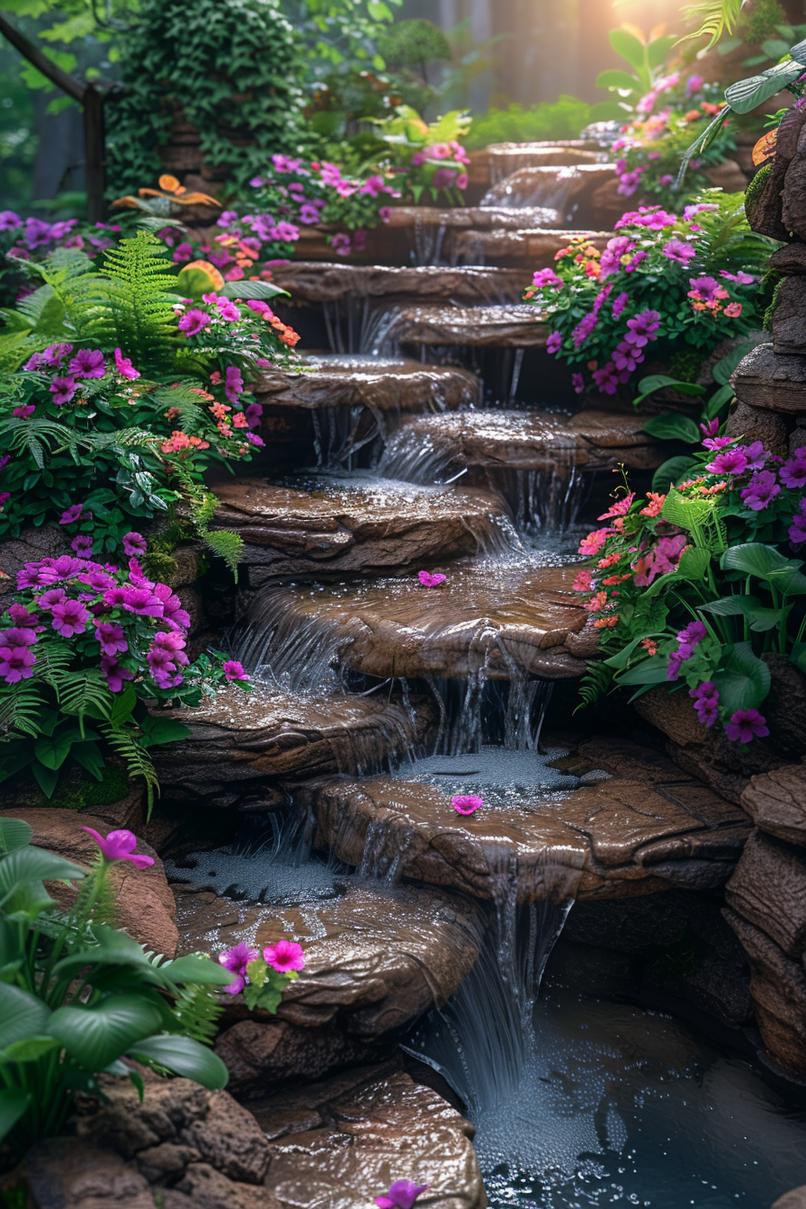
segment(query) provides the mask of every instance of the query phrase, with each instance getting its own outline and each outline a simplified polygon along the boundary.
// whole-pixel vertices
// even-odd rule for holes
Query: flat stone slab
[[[341,407],[363,407],[377,411],[401,410],[417,412],[438,409],[453,409],[480,401],[481,385],[475,375],[461,368],[425,365],[413,360],[347,356],[305,358],[306,373],[298,374],[275,371],[264,374],[256,393],[260,402],[271,407],[311,410]]]
[[[777,353],[771,344],[761,344],[752,350],[739,364],[731,379],[739,401],[753,407],[788,413],[801,414],[806,413],[806,357]]]
[[[615,178],[615,168],[612,163],[591,162],[560,166],[544,163],[521,166],[492,186],[484,200],[484,206],[526,209],[547,207],[557,210],[563,217],[571,215],[576,208],[585,208],[593,191],[599,186]]]
[[[465,676],[484,669],[491,677],[505,679],[516,673],[554,679],[579,677],[585,670],[585,661],[571,653],[576,635],[583,629],[587,616],[570,587],[577,570],[573,567],[539,567],[526,558],[515,564],[484,561],[448,569],[446,583],[435,589],[422,588],[415,576],[354,583],[271,588],[257,597],[252,607],[253,650],[262,650],[269,667],[284,666],[291,654],[295,667],[315,658],[323,668],[338,660],[347,668],[375,677]]]
[[[318,1084],[283,1089],[253,1108],[267,1138],[271,1157],[267,1184],[285,1209],[366,1209],[397,1180],[407,1178],[431,1185],[421,1203],[425,1209],[484,1209],[487,1202],[472,1141],[473,1129],[465,1119],[432,1089],[417,1083],[394,1063],[383,1067],[354,1069]]]
[[[508,878],[515,877],[518,899],[617,898],[680,886],[700,890],[721,885],[730,874],[751,829],[744,812],[681,771],[659,752],[623,740],[583,742],[572,758],[558,763],[565,770],[600,774],[575,788],[546,797],[534,787],[513,788],[500,805],[490,804],[469,817],[459,817],[451,807],[449,792],[432,784],[381,777],[325,782],[306,791],[316,815],[316,846],[329,849],[348,864],[361,863],[368,845],[380,867],[392,860],[403,877],[463,891],[484,900],[504,893]],[[462,792],[475,792],[471,776]]]
[[[752,818],[760,830],[799,846],[806,846],[806,763],[783,766],[753,777],[741,797],[741,804]]]
[[[316,574],[353,572],[374,574],[427,565],[482,551],[490,542],[506,510],[492,492],[455,487],[431,488],[364,475],[346,476],[301,476],[290,485],[271,484],[257,479],[231,479],[217,489],[221,502],[214,523],[240,533],[246,544],[243,561],[249,569],[249,587],[258,587],[272,578]]]
[[[431,449],[445,453],[464,465],[529,470],[549,470],[565,462],[583,469],[597,470],[622,463],[633,469],[655,468],[663,459],[659,444],[641,429],[643,417],[595,410],[585,410],[573,415],[491,409],[432,416],[418,416],[407,420],[398,431],[398,439],[425,440]]]
[[[460,897],[431,889],[361,885],[347,878],[338,897],[296,906],[236,902],[208,891],[175,885],[182,952],[216,952],[245,940],[259,948],[282,938],[298,940],[306,952],[306,968],[285,992],[276,1015],[249,1011],[238,997],[229,1002],[216,1049],[230,1070],[230,1090],[239,1095],[257,1095],[274,1080],[296,1077],[316,1078],[345,1063],[366,1060],[367,1050],[379,1052],[378,1041],[396,1038],[423,1014],[448,1000],[476,962],[482,930],[480,908]]]
[[[491,205],[487,206],[446,208],[422,206],[405,206],[393,208],[384,229],[393,232],[399,230],[421,230],[425,228],[436,228],[448,231],[504,229],[518,231],[538,228],[549,225],[543,221],[548,207],[515,207]]]
[[[249,797],[259,800],[272,789],[278,782],[378,766],[377,761],[406,751],[431,722],[433,716],[426,705],[414,712],[387,698],[337,694],[317,698],[297,696],[257,683],[249,694],[231,685],[195,709],[170,711],[170,716],[188,725],[191,734],[179,742],[153,748],[163,795],[167,800],[225,807]]]
[[[528,286],[533,270],[553,265],[556,252],[582,234],[601,250],[612,236],[612,232],[600,231],[579,231],[547,228],[543,226],[519,230],[513,230],[500,227],[487,230],[457,231],[452,235],[450,246],[453,256],[459,264],[478,265],[518,266],[523,273],[523,286]]]
[[[544,348],[549,329],[537,308],[529,304],[469,307],[422,304],[399,309],[388,336],[403,345],[427,345],[483,348],[487,347]]]
[[[310,262],[296,261],[272,269],[273,281],[289,291],[295,304],[315,304],[356,299],[410,300],[415,299],[481,303],[519,300],[524,287],[523,275],[519,270],[493,267],[397,266]]]

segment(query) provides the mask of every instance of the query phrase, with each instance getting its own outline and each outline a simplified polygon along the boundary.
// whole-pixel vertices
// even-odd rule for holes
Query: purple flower
[[[188,337],[192,337],[200,332],[209,325],[212,321],[210,316],[197,308],[193,308],[179,319],[178,328]]]
[[[242,942],[219,954],[218,958],[219,964],[233,973],[234,977],[232,982],[223,988],[225,993],[232,995],[239,994],[248,982],[247,971],[247,965],[259,957],[259,950],[253,948],[244,942]]]
[[[12,627],[8,629],[0,632],[0,647],[5,648],[13,648],[17,647],[24,648],[34,645],[37,640],[37,635],[34,629],[27,627]]]
[[[124,356],[120,347],[114,348],[114,355],[115,367],[118,374],[126,379],[133,380],[137,379],[141,376],[139,371],[135,369],[130,358]]]
[[[685,266],[689,264],[696,256],[696,251],[694,247],[684,241],[677,238],[673,238],[666,243],[662,250],[662,254],[668,259]]]
[[[626,342],[638,348],[642,348],[657,337],[657,332],[659,331],[661,318],[660,313],[654,310],[647,310],[627,320],[628,331],[625,335]]]
[[[106,372],[105,358],[101,350],[80,349],[68,364],[68,370],[71,375],[78,378],[93,379],[103,378]]]
[[[93,552],[93,540],[90,534],[78,534],[71,541],[71,548],[79,558],[86,559],[90,559]]]
[[[738,284],[747,285],[755,283],[755,277],[747,272],[741,271],[734,274],[726,270],[721,270],[720,275],[722,278]]]
[[[760,511],[766,509],[781,490],[775,475],[772,471],[764,470],[753,475],[748,484],[741,492],[741,497],[747,507],[754,511]]]
[[[703,622],[696,619],[677,634],[678,649],[684,661],[691,658],[696,648],[707,636],[707,628]]]
[[[593,379],[596,386],[606,394],[610,396],[617,394],[619,383],[619,376],[617,368],[611,361],[593,372]]]
[[[551,267],[538,270],[534,272],[532,282],[534,286],[541,288],[550,286],[557,288],[562,287],[563,281]]]
[[[750,444],[738,447],[745,455],[747,459],[747,469],[752,470],[761,470],[766,464],[769,454],[761,441],[755,441]]]
[[[724,474],[735,475],[742,474],[747,468],[747,455],[739,448],[725,450],[717,455],[705,468],[713,474]]]
[[[90,617],[90,613],[80,601],[69,598],[53,606],[51,611],[52,619],[52,628],[64,637],[72,637],[83,632]]]
[[[124,552],[127,558],[138,557],[145,555],[148,548],[146,540],[139,532],[134,531],[130,531],[123,535],[122,542]]]
[[[412,1209],[417,1200],[430,1186],[426,1184],[420,1185],[406,1179],[395,1181],[385,1194],[380,1195],[375,1198],[375,1205],[380,1209]]]
[[[788,488],[801,488],[806,486],[806,447],[798,447],[780,469],[780,479]]]
[[[629,301],[629,295],[625,292],[621,292],[616,298],[613,303],[611,312],[614,319],[618,319],[625,309]]]
[[[105,676],[108,687],[113,694],[123,691],[125,682],[133,679],[133,672],[126,668],[114,658],[106,655],[102,655],[100,661],[101,670]]]
[[[83,512],[83,505],[79,503],[69,506],[62,514],[59,521],[60,525],[67,525],[75,523],[81,520]]]
[[[236,404],[244,388],[244,381],[240,369],[231,365],[226,368],[225,375],[225,393],[226,397],[230,403]]]
[[[546,349],[549,355],[555,355],[562,349],[562,337],[560,333],[556,331],[550,334],[546,342]]]
[[[280,242],[293,243],[297,242],[300,237],[299,228],[286,221],[281,221],[275,225],[271,232],[272,238]],[[338,236],[335,236],[331,244],[335,247],[335,241]]]
[[[729,740],[748,745],[755,738],[763,738],[769,736],[770,732],[764,717],[758,710],[753,708],[735,711],[725,726],[725,732]]]
[[[239,661],[233,660],[229,660],[224,662],[222,670],[227,681],[247,681],[249,677],[242,665]]]
[[[82,825],[81,830],[90,835],[100,849],[103,858],[107,863],[124,862],[134,865],[138,870],[154,865],[154,858],[146,854],[139,854],[134,851],[138,843],[137,839],[131,831],[124,829],[110,831],[105,838],[94,828]]]
[[[689,279],[689,290],[691,295],[704,302],[714,301],[720,296],[718,292],[721,288],[715,278],[711,276],[706,275],[695,278]]]
[[[788,536],[793,545],[800,545],[806,542],[806,497],[803,497],[800,502],[798,512],[793,516],[791,525],[788,531]]]
[[[10,230],[18,228],[22,225],[22,220],[20,216],[11,210],[4,210],[0,212],[0,231],[6,230]]]
[[[615,236],[608,241],[600,259],[601,276],[606,277],[618,271],[621,267],[622,258],[634,249],[636,243],[628,236]]]
[[[0,649],[0,676],[8,684],[13,684],[32,677],[36,658],[32,650],[25,646],[12,646],[2,645]]]
[[[48,389],[53,396],[54,405],[61,406],[70,402],[76,394],[77,386],[76,382],[72,377],[66,376],[57,376],[52,379]]]
[[[719,691],[714,683],[707,680],[689,691],[689,695],[693,701],[694,709],[700,723],[709,730],[714,725],[718,718],[718,711],[720,696]]]
[[[347,234],[340,232],[334,235],[330,242],[333,251],[340,255],[349,255],[351,248],[351,240]]]
[[[128,645],[123,627],[115,622],[109,622],[95,621],[95,634],[103,654],[110,657],[124,653],[128,650]]]
[[[583,317],[573,330],[571,338],[575,348],[580,348],[587,340],[595,328],[597,323],[597,316],[595,312],[590,312]]]

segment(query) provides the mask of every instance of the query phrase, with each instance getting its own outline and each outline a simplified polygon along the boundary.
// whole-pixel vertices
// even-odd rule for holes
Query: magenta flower
[[[386,1193],[375,1198],[375,1205],[380,1209],[412,1209],[417,1199],[431,1186],[426,1184],[419,1185],[405,1179],[394,1182]]]
[[[707,637],[707,628],[703,622],[696,620],[690,623],[676,635],[679,650],[684,660],[690,659],[698,645]]]
[[[627,343],[643,349],[650,341],[657,339],[661,318],[660,313],[654,310],[646,310],[627,320],[627,326],[628,330],[624,338]]]
[[[146,554],[148,548],[146,540],[139,532],[134,531],[130,531],[123,535],[122,542],[124,552],[127,558],[138,557]]]
[[[101,350],[80,349],[68,364],[68,372],[76,378],[93,379],[103,378],[106,372],[105,358]]]
[[[239,661],[233,660],[226,660],[223,665],[223,669],[224,676],[227,681],[248,681],[249,677],[242,665]]]
[[[616,298],[613,303],[611,312],[613,319],[618,319],[625,309],[629,301],[629,295],[625,292],[621,292]]]
[[[690,690],[688,695],[692,698],[694,709],[700,723],[705,727],[709,729],[714,726],[718,718],[718,713],[720,696],[719,691],[713,682],[707,681]]]
[[[662,250],[662,254],[668,259],[685,266],[689,264],[696,256],[696,251],[693,246],[677,238],[673,238],[665,244]]]
[[[781,481],[789,488],[798,489],[806,486],[806,447],[798,447],[791,456],[782,466],[780,470]]]
[[[12,416],[16,418],[27,419],[35,413],[37,407],[33,404],[15,406],[12,410]]]
[[[118,374],[126,379],[133,380],[137,379],[141,376],[139,371],[135,369],[130,358],[124,356],[120,348],[114,348],[114,355],[115,367]]]
[[[589,556],[594,556],[599,553],[606,543],[608,537],[613,531],[608,528],[601,528],[591,532],[582,539],[579,544],[578,551],[581,555]]]
[[[77,386],[75,379],[67,376],[57,376],[52,379],[49,386],[49,390],[53,397],[53,401],[56,406],[62,406],[70,402],[76,394]]]
[[[244,382],[243,377],[239,368],[231,365],[226,368],[225,375],[225,396],[231,404],[235,405],[244,389]]]
[[[131,863],[136,869],[142,869],[155,864],[154,858],[146,854],[136,853],[135,850],[138,840],[131,831],[124,829],[110,831],[105,838],[96,830],[88,826],[82,826],[81,830],[90,835],[100,850],[103,858],[107,863],[124,862]]]
[[[93,538],[88,534],[78,534],[72,540],[70,544],[72,549],[80,559],[89,559],[92,557],[93,549]]]
[[[223,988],[226,994],[235,995],[240,993],[248,982],[248,978],[246,972],[248,964],[258,958],[259,951],[242,942],[219,954],[218,963],[233,973],[234,977],[232,982]]]
[[[538,288],[551,287],[558,288],[562,287],[563,281],[551,267],[538,270],[533,273],[533,285]]]
[[[583,375],[578,372],[574,372],[571,377],[571,384],[573,389],[576,394],[582,394],[585,388],[585,381]]]
[[[421,586],[428,588],[437,588],[447,581],[447,575],[440,572],[430,572],[426,570],[422,570],[418,572],[418,579]]]
[[[75,636],[83,632],[90,617],[90,613],[80,601],[69,598],[53,606],[51,612],[53,629],[64,637],[70,637]]]
[[[560,333],[555,331],[550,334],[546,342],[546,349],[549,355],[555,355],[562,349],[562,337]]]
[[[705,468],[713,474],[722,474],[737,475],[741,474],[747,469],[748,461],[746,453],[741,448],[732,448],[719,453]]]
[[[35,629],[27,627],[13,627],[6,630],[0,631],[0,647],[5,648],[26,648],[35,644],[37,640],[37,635]]]
[[[0,675],[7,684],[13,684],[32,677],[36,657],[31,649],[24,646],[0,646]]]
[[[128,650],[128,645],[123,627],[115,622],[95,621],[95,634],[101,648],[102,653],[107,656],[113,656],[124,653]]]
[[[123,691],[125,682],[133,680],[134,676],[133,672],[126,668],[116,659],[107,655],[102,655],[100,661],[101,670],[105,676],[110,692],[117,693]]]
[[[352,246],[350,238],[347,234],[340,232],[334,235],[330,241],[333,251],[340,255],[349,255]]]
[[[209,326],[212,321],[210,316],[197,308],[193,308],[181,317],[178,323],[178,327],[187,337],[191,337],[197,334]]]
[[[62,514],[59,521],[60,525],[68,525],[73,524],[81,520],[83,512],[83,505],[79,503],[69,506]]]
[[[725,726],[725,732],[729,740],[748,745],[755,738],[763,738],[769,736],[770,732],[764,717],[758,710],[753,708],[735,711]]]
[[[806,543],[806,496],[800,500],[799,510],[793,517],[788,533],[789,538],[793,545],[800,545]]]
[[[280,973],[286,973],[303,970],[305,963],[305,955],[302,946],[296,942],[281,939],[277,942],[263,948],[263,957],[267,964]]]
[[[468,816],[474,813],[483,806],[483,801],[481,797],[477,795],[460,795],[451,796],[451,805],[458,815]]]
[[[740,493],[742,500],[748,508],[754,511],[760,511],[766,509],[781,490],[775,475],[772,471],[764,470],[753,475],[748,484]]]

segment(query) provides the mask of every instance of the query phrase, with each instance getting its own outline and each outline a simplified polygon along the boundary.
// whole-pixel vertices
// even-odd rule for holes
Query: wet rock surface
[[[456,367],[429,366],[413,360],[386,360],[379,358],[352,356],[323,356],[305,358],[306,372],[298,374],[275,371],[264,374],[256,394],[260,402],[272,408],[315,410],[326,408],[361,406],[376,410],[427,411],[435,407],[450,409],[479,401],[480,383],[472,373]]]
[[[301,941],[306,953],[306,968],[285,992],[276,1016],[249,1011],[236,999],[228,1007],[216,1048],[231,1072],[230,1088],[240,1096],[259,1096],[272,1080],[321,1077],[323,1073],[381,1052],[381,1041],[388,1045],[425,1012],[449,999],[469,972],[478,955],[481,932],[480,908],[452,894],[424,889],[375,887],[348,879],[336,885],[342,892],[324,901],[295,905],[239,903],[204,890],[175,885],[183,951],[216,951],[244,940],[259,947],[288,936]]]
[[[739,400],[753,407],[788,413],[806,413],[806,358],[776,351],[772,344],[762,344],[753,349],[740,363],[733,375],[731,380]]]
[[[494,267],[453,268],[446,266],[405,266],[330,264],[294,260],[273,270],[273,281],[291,293],[295,304],[341,301],[350,299],[437,300],[473,303],[518,301],[525,285],[523,275],[519,270]]]
[[[167,881],[161,860],[149,845],[140,840],[137,850],[154,857],[153,865],[139,871],[127,863],[116,864],[108,874],[117,893],[117,923],[140,943],[158,953],[171,957],[175,954],[178,941],[174,900]],[[90,826],[104,836],[114,828],[127,825],[129,820],[109,821],[78,810],[43,807],[27,809],[0,809],[1,816],[21,819],[33,827],[33,844],[52,851],[88,871],[98,853],[98,846],[81,827]],[[73,900],[74,892],[61,885],[49,884],[48,891],[57,902],[63,905]]]
[[[569,640],[584,628],[587,616],[570,590],[575,571],[573,567],[500,566],[491,560],[452,566],[443,586],[433,589],[422,588],[416,576],[308,588],[304,585],[270,589],[274,629],[267,658],[282,657],[295,635],[305,635],[305,641],[314,644],[318,659],[339,659],[347,668],[376,677],[442,675],[463,676],[484,667],[490,676],[506,679],[517,671],[551,679],[581,676],[586,664],[571,652]],[[263,593],[253,602],[252,617],[255,627],[270,613]],[[258,636],[254,648],[262,647]]]
[[[354,1209],[360,1205],[369,1205],[398,1178],[413,1178],[431,1186],[422,1203],[440,1209],[484,1209],[487,1203],[472,1142],[472,1127],[437,1092],[416,1082],[393,1064],[355,1070],[321,1083],[279,1093],[254,1108],[268,1141],[270,1160],[268,1184],[284,1209]]]
[[[460,488],[427,488],[370,477],[329,476],[300,478],[287,485],[265,483],[261,480],[241,478],[222,485],[218,492],[221,502],[215,524],[238,531],[245,541],[244,563],[249,569],[250,587],[257,587],[274,577],[337,572],[375,573],[407,568],[478,552],[489,541],[504,508],[494,494]]]
[[[592,162],[561,166],[543,163],[520,167],[492,186],[485,198],[485,207],[510,207],[524,209],[541,206],[556,208],[564,221],[572,216],[581,218],[584,223],[590,216],[591,196],[598,187],[615,179],[615,170],[613,164]]]
[[[454,232],[451,241],[452,252],[458,262],[470,265],[474,264],[509,265],[518,266],[523,274],[523,284],[528,286],[531,273],[536,269],[553,265],[556,252],[583,234],[597,247],[603,248],[613,233],[605,231],[586,232],[548,228],[544,224],[517,230],[501,227],[484,230]]]
[[[599,469],[622,463],[632,468],[650,468],[658,465],[663,456],[657,443],[641,430],[642,418],[596,410],[585,410],[573,415],[502,410],[496,409],[411,418],[399,431],[427,440],[431,448],[452,454],[464,464],[515,469],[552,469],[568,461],[579,468]]]
[[[741,803],[760,830],[781,839],[800,846],[806,845],[806,764],[785,765],[752,778],[742,795]]]
[[[428,707],[420,703],[415,714],[386,698],[342,695],[307,697],[289,694],[257,684],[248,694],[233,686],[219,692],[215,698],[190,711],[175,711],[170,715],[190,726],[190,735],[180,742],[154,749],[164,796],[169,800],[227,806],[251,796],[259,801],[266,788],[275,783],[370,766],[404,750],[421,735],[433,719]]]
[[[525,901],[541,897],[612,898],[661,890],[673,885],[703,890],[721,885],[731,873],[751,827],[743,812],[680,771],[661,753],[619,739],[610,744],[582,743],[571,759],[557,765],[567,770],[595,769],[610,775],[547,799],[527,788],[514,793],[506,804],[482,809],[465,819],[455,815],[445,790],[421,782],[376,778],[327,782],[309,791],[316,818],[315,844],[331,850],[348,865],[371,859],[382,869],[391,863],[406,877],[464,891],[481,898],[490,898],[503,870],[516,868],[518,898]]]
[[[473,307],[430,305],[423,304],[402,308],[397,314],[390,335],[404,345],[424,345],[509,348],[543,347],[548,333],[547,327],[536,307],[529,304]]]

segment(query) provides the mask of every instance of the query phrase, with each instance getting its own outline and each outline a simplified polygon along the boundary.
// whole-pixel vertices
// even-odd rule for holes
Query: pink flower
[[[249,946],[246,942],[242,942],[219,954],[218,958],[219,964],[233,973],[234,977],[232,982],[222,989],[226,994],[235,995],[240,993],[248,982],[247,965],[259,957],[259,951]]]
[[[606,520],[626,515],[629,512],[635,497],[634,491],[612,504],[608,510],[597,518],[599,520]]]
[[[147,543],[145,539],[139,532],[134,531],[130,531],[123,535],[122,543],[124,552],[127,558],[138,557],[144,555],[147,551]]]
[[[0,650],[0,675],[7,684],[13,684],[32,677],[36,658],[32,650],[24,646],[13,646],[1,645]]]
[[[134,380],[140,377],[140,372],[135,369],[131,360],[123,355],[121,348],[114,348],[114,359],[117,372],[123,377],[130,380]]]
[[[88,826],[82,826],[81,830],[89,834],[98,846],[105,861],[110,863],[117,862],[128,862],[140,870],[155,864],[154,858],[146,854],[139,854],[134,851],[138,841],[131,831],[124,829],[110,831],[105,838],[96,830]]]
[[[375,1198],[375,1205],[380,1209],[412,1209],[417,1199],[431,1186],[426,1184],[419,1185],[407,1180],[394,1181],[386,1193]]]
[[[422,570],[418,572],[418,580],[423,587],[430,588],[436,588],[446,582],[447,578],[446,574],[439,572],[430,572],[426,570]]]
[[[123,627],[115,622],[95,621],[95,633],[103,654],[109,656],[125,653],[128,649],[128,645]],[[46,596],[51,594],[46,592]]]
[[[64,637],[73,637],[83,632],[90,617],[90,613],[80,601],[69,598],[53,606],[51,613],[52,617],[52,628]]]
[[[178,327],[187,337],[191,337],[197,334],[209,326],[212,321],[210,316],[197,308],[193,308],[179,319]]]
[[[676,570],[683,551],[687,543],[687,537],[683,534],[670,537],[661,537],[653,548],[637,559],[633,567],[635,585],[642,587],[649,586],[659,575],[669,573]]]
[[[263,948],[263,957],[267,964],[280,973],[285,973],[302,970],[305,965],[305,955],[301,945],[295,942],[282,939],[277,942]]]
[[[693,246],[677,238],[673,238],[664,245],[662,252],[665,257],[684,266],[690,263],[696,256],[696,251]]]
[[[769,736],[770,732],[764,717],[758,710],[753,708],[735,711],[725,726],[725,732],[729,740],[748,745],[755,737],[762,738]]]
[[[550,286],[557,288],[562,287],[563,281],[552,268],[548,267],[534,272],[533,277],[533,285],[539,288]]]
[[[577,592],[585,593],[593,590],[593,576],[589,570],[580,570],[576,576],[572,584],[572,589]]]
[[[599,553],[605,545],[606,541],[612,530],[607,528],[601,528],[591,532],[581,540],[579,547],[579,554],[587,556],[593,556]]]
[[[73,376],[78,378],[93,379],[103,378],[106,372],[105,358],[101,350],[80,349],[68,364],[68,372]]]
[[[53,401],[56,406],[62,406],[70,402],[76,394],[77,386],[74,378],[66,376],[57,376],[52,379],[49,386],[49,390],[53,397]]]
[[[736,475],[741,474],[747,469],[748,461],[746,453],[740,448],[726,450],[718,454],[705,468],[713,474],[725,474]]]
[[[483,800],[479,795],[455,795],[451,797],[451,805],[456,812],[463,816],[469,816],[483,806]]]
[[[226,660],[223,665],[223,673],[227,681],[248,681],[249,677],[242,665],[239,661],[233,660]]]
[[[737,318],[741,317],[743,310],[742,304],[738,302],[732,302],[724,307],[724,315],[729,318]]]
[[[331,238],[330,243],[333,250],[339,255],[348,256],[352,247],[350,238],[346,233],[338,232]]]

